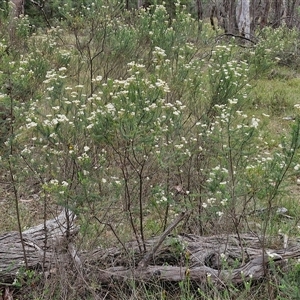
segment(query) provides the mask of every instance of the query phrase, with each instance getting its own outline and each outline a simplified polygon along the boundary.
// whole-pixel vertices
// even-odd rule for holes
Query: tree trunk
[[[151,4],[151,0],[144,0],[143,2],[143,6],[144,8],[148,8]]]
[[[273,27],[276,28],[280,26],[281,25],[282,9],[283,0],[275,0],[274,3],[274,12]]]
[[[236,20],[236,1],[234,0],[224,0],[223,3],[223,7],[220,7],[220,15],[222,16],[223,20],[223,25],[225,33],[236,34],[238,33],[238,28]]]
[[[20,15],[24,15],[24,10],[25,0],[11,0],[12,5],[13,9],[13,16],[15,17],[19,17]]]
[[[137,7],[138,9],[142,7],[143,5],[143,0],[137,0]]]
[[[261,28],[266,27],[268,23],[268,19],[270,7],[270,2],[269,0],[265,0],[265,4],[264,8],[263,13],[260,24]]]
[[[282,7],[283,5],[282,10],[282,24],[286,25],[287,11],[287,5],[286,1],[288,0],[283,0],[282,3]]]
[[[251,21],[250,18],[250,5],[249,0],[238,0],[238,2],[236,10],[236,16],[238,27],[240,34],[244,36],[249,39],[251,35],[250,26]]]
[[[196,5],[197,17],[198,21],[201,21],[203,18],[203,8],[202,1],[200,0],[196,0]]]
[[[202,1],[200,0],[196,0],[196,8],[197,14],[198,28],[200,32],[202,29],[202,22],[201,22],[203,18],[203,8]]]
[[[298,0],[290,0],[292,1],[288,1],[287,14],[287,22],[286,22],[288,27],[291,28],[296,25],[295,24],[294,19],[296,19],[295,12],[295,7],[297,7],[299,5]]]
[[[261,2],[261,0],[250,0],[250,6],[251,10],[250,14],[251,18],[251,33],[255,33],[256,29],[260,26],[260,22],[261,22],[264,10],[264,8]]]

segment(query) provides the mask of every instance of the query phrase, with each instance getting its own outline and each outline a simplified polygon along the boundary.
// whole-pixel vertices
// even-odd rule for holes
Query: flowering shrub
[[[50,202],[73,210],[80,217],[84,234],[100,239],[93,230],[107,224],[117,229],[113,233],[135,237],[143,249],[145,237],[163,230],[171,218],[183,210],[191,210],[191,216],[187,225],[197,233],[238,232],[258,207],[269,208],[269,217],[263,220],[261,228],[266,231],[273,217],[271,208],[279,205],[279,189],[288,174],[297,171],[293,168],[299,142],[299,121],[295,122],[291,137],[268,144],[264,139],[264,120],[268,118],[267,114],[260,116],[247,112],[247,102],[251,96],[249,75],[254,68],[268,62],[267,40],[256,47],[255,58],[263,61],[243,60],[235,43],[213,45],[207,50],[212,33],[205,29],[198,31],[198,24],[177,2],[176,16],[171,23],[165,6],[159,5],[138,11],[135,15],[124,14],[101,1],[86,4],[79,13],[65,5],[59,9],[65,20],[60,26],[30,37],[26,18],[20,20],[19,31],[25,39],[26,50],[14,49],[7,53],[8,39],[4,38],[0,44],[0,57],[3,70],[0,74],[0,83],[11,83],[11,90],[0,94],[1,103],[12,110],[15,118],[10,125],[1,154],[7,163],[13,159],[17,167],[12,170],[18,190],[22,193],[37,180],[45,209]],[[94,216],[103,223],[96,224]]]
[[[286,26],[282,26],[275,29],[268,27],[264,27],[262,31],[258,34],[257,43],[253,46],[248,49],[250,50],[245,53],[250,64],[250,69],[252,76],[262,76],[267,74],[277,65],[287,65],[293,68],[297,68],[299,64],[297,57],[299,34],[298,30],[290,29]]]

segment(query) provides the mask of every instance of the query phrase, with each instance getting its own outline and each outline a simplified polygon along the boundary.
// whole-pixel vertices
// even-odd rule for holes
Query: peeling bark
[[[239,30],[240,34],[243,36],[244,36],[249,39],[251,35],[250,26],[251,21],[250,18],[250,4],[249,0],[239,0],[237,5],[236,12],[236,17]]]
[[[45,232],[43,223],[23,232],[24,241],[29,268],[53,276],[60,276],[61,270],[69,269],[86,283],[91,277],[102,285],[108,285],[112,282],[127,282],[133,280],[144,282],[179,282],[187,278],[194,284],[199,285],[205,284],[208,280],[215,283],[219,288],[232,284],[239,284],[247,280],[254,282],[265,278],[271,260],[275,264],[284,264],[287,259],[300,257],[300,243],[284,240],[280,238],[262,237],[256,234],[220,235],[206,237],[189,234],[173,235],[167,234],[185,217],[184,213],[176,219],[162,235],[145,241],[147,252],[141,252],[137,241],[123,243],[121,247],[115,247],[104,249],[97,249],[87,252],[77,252],[75,245],[74,238],[79,228],[74,223],[74,216],[69,212],[64,211],[56,218],[46,222],[47,231]],[[16,277],[19,270],[24,267],[24,259],[19,234],[15,231],[0,236],[0,283],[12,283]],[[263,246],[262,241],[266,242]]]
[[[24,242],[27,261],[29,269],[40,269],[45,272],[51,270],[58,262],[64,264],[69,261],[68,256],[75,259],[73,250],[71,246],[72,238],[78,231],[78,227],[74,224],[75,216],[68,211],[64,210],[59,216],[46,222],[46,232],[43,224],[30,228],[22,233]],[[12,282],[21,268],[25,268],[24,257],[20,236],[18,232],[11,232],[0,236],[0,282]]]
[[[19,17],[20,15],[24,15],[24,12],[25,0],[10,0],[12,4],[12,13],[13,17]]]
[[[208,237],[202,237],[188,234],[188,235],[169,236],[165,241],[163,246],[153,256],[149,264],[144,268],[139,268],[138,265],[143,258],[143,254],[139,253],[137,242],[126,243],[127,252],[131,253],[131,257],[126,256],[125,252],[121,249],[116,248],[104,249],[98,249],[87,255],[85,261],[86,268],[91,268],[91,266],[98,266],[95,271],[96,275],[100,283],[107,284],[113,281],[121,281],[134,280],[145,282],[154,281],[161,281],[178,282],[183,280],[188,277],[192,281],[197,284],[201,284],[206,283],[208,279],[223,286],[229,284],[238,284],[251,278],[252,282],[264,278],[270,261],[279,264],[290,258],[296,258],[300,257],[300,245],[290,245],[290,247],[277,249],[272,248],[262,247],[261,241],[261,237],[251,234],[242,234],[240,240],[237,235],[224,235]],[[147,241],[147,249],[155,246],[159,238],[155,238]]]

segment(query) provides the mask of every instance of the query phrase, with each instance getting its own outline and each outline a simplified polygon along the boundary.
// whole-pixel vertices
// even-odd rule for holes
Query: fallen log
[[[6,283],[12,283],[20,271],[25,269],[38,270],[45,272],[48,272],[52,268],[59,263],[65,264],[68,260],[66,256],[70,255],[70,249],[72,249],[72,240],[78,231],[78,226],[75,225],[75,215],[71,212],[67,210],[63,210],[59,215],[43,224],[38,225],[22,232],[25,253],[24,254],[19,232],[11,232],[0,236],[0,285]],[[27,262],[27,266],[25,265],[25,261]]]
[[[300,246],[295,242],[290,242],[290,246],[285,248],[281,237],[267,239],[254,233],[236,235],[232,234],[228,235],[220,235],[205,237],[188,234],[178,235],[174,236],[170,235],[166,238],[161,248],[154,253],[147,266],[141,268],[139,262],[143,260],[144,254],[140,253],[137,242],[131,242],[125,243],[126,253],[123,248],[114,247],[109,249],[97,249],[85,256],[85,267],[91,270],[90,266],[96,267],[97,279],[103,284],[108,284],[115,281],[124,282],[128,280],[135,280],[143,282],[158,281],[178,282],[188,278],[195,283],[202,284],[208,282],[213,282],[222,286],[229,284],[238,284],[246,281],[250,281],[254,282],[265,277],[271,261],[277,264],[281,264],[287,261],[287,259],[300,257]],[[154,248],[160,237],[147,240],[146,245],[147,249]],[[279,242],[283,247],[279,247]],[[126,255],[130,252],[130,256]]]
[[[121,247],[101,248],[86,252],[76,250],[74,239],[79,228],[75,224],[75,216],[65,209],[59,216],[46,222],[46,226],[40,225],[34,227],[23,232],[23,239],[29,269],[33,269],[44,274],[48,272],[54,277],[60,274],[59,270],[68,268],[75,277],[80,279],[89,290],[90,280],[97,281],[101,287],[117,282],[121,283],[134,280],[144,282],[179,282],[188,278],[191,282],[199,285],[212,282],[221,287],[230,284],[238,284],[247,280],[255,281],[263,278],[268,270],[271,261],[277,264],[284,263],[287,259],[300,257],[300,245],[296,242],[284,240],[279,237],[264,237],[254,233],[219,235],[205,237],[191,234],[183,234],[173,235],[169,233],[182,220],[189,214],[183,213],[178,216],[162,235],[149,239],[145,241],[146,251],[141,251],[140,242],[136,241],[121,243]],[[0,286],[6,283],[12,284],[20,269],[24,267],[24,257],[19,233],[13,232],[0,236]],[[54,268],[58,271],[50,273]]]
[[[157,266],[149,266],[143,269],[129,269],[123,266],[107,268],[103,270],[98,270],[98,280],[103,284],[108,284],[117,281],[123,282],[129,280],[134,280],[143,282],[158,281],[162,281],[177,282],[182,281],[188,278],[191,281],[200,284],[212,282],[225,286],[228,284],[238,284],[247,281],[251,281],[253,282],[263,278],[266,276],[266,270],[270,261],[277,262],[282,261],[288,258],[300,257],[300,251],[298,248],[295,253],[291,250],[281,256],[277,255],[275,259],[267,255],[262,255],[252,259],[248,263],[241,267],[233,269],[227,269],[217,270],[205,265],[199,266],[171,266],[167,265]]]

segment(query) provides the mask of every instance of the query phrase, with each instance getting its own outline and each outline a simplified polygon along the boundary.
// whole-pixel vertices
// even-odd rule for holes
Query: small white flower
[[[106,107],[108,111],[108,112],[113,113],[114,113],[116,109],[115,108],[113,104],[112,103],[108,103],[106,106]]]
[[[91,124],[89,125],[85,128],[90,129],[95,126],[94,125],[94,124]]]
[[[97,78],[92,79],[93,82],[100,82],[101,81],[103,77],[99,75],[100,76],[95,77]]]
[[[223,212],[219,211],[215,213],[220,217],[224,214]]]
[[[87,152],[90,148],[88,146],[84,146],[84,152]]]
[[[220,254],[222,260],[225,261],[226,261],[226,255],[223,253]]]
[[[31,150],[27,148],[27,146],[20,152],[23,154],[27,154],[31,153]]]
[[[32,121],[32,122],[26,124],[26,127],[29,129],[30,128],[38,126],[37,125],[37,123]]]
[[[65,115],[61,114],[57,114],[57,121],[60,122],[69,121],[69,120]]]
[[[299,170],[300,166],[299,164],[298,164],[294,166],[294,170],[297,170],[295,171]]]
[[[160,203],[161,202],[167,202],[167,199],[164,195],[163,197],[162,195]]]
[[[59,180],[53,179],[51,181],[50,179],[50,184],[57,185],[58,185],[59,182],[57,181]]]
[[[228,198],[227,200],[226,198],[222,200],[221,203],[224,207],[225,206],[228,200]]]
[[[238,103],[238,99],[234,98],[235,99],[230,99],[228,100],[229,104],[232,104],[233,105]]]
[[[256,118],[252,118],[251,123],[251,127],[256,128],[258,127],[259,123],[260,120]]]

